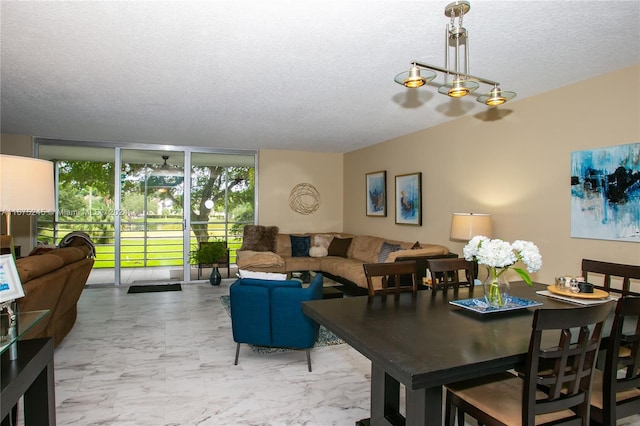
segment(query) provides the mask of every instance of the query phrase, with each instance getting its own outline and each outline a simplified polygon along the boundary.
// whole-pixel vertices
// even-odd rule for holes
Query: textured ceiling
[[[431,87],[410,91],[392,82],[395,74],[407,70],[413,60],[444,66],[445,1],[398,1],[244,1],[2,1],[0,13],[1,57],[1,132],[67,139],[203,146],[244,149],[268,148],[345,153],[469,114],[483,120],[487,108],[472,97],[452,101]],[[640,1],[503,1],[473,0],[463,23],[469,32],[471,74],[502,82],[502,88],[519,93],[513,102],[640,62]],[[498,115],[509,119],[508,103]]]

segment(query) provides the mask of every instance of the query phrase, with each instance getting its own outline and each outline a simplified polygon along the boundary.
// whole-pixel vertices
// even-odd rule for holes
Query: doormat
[[[164,284],[160,285],[134,285],[130,286],[127,293],[129,294],[138,293],[162,292],[171,291],[182,291],[181,284]]]
[[[345,342],[323,326],[320,325],[318,337],[313,347],[329,346],[343,344],[346,343]],[[249,345],[255,353],[264,354],[268,354],[286,352],[296,350],[294,349],[269,347],[253,345]],[[220,296],[220,300],[228,315],[230,316],[230,296],[224,295]]]

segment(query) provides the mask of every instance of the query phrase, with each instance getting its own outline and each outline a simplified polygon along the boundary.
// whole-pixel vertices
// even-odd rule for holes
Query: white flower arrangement
[[[494,276],[499,276],[507,270],[511,268],[531,287],[532,283],[529,273],[538,271],[542,265],[542,258],[538,248],[535,244],[529,241],[518,240],[511,244],[500,239],[490,239],[485,236],[474,236],[463,249],[463,253],[466,260],[475,261],[479,264],[487,265]],[[512,267],[518,261],[522,261],[526,268]]]

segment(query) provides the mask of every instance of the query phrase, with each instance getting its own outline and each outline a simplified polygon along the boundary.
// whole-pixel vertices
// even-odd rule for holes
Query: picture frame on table
[[[405,225],[422,226],[422,203],[421,172],[413,173],[395,176],[395,224]]]
[[[366,215],[370,216],[387,217],[387,201],[386,178],[386,171],[377,171],[377,172],[366,173]]]
[[[13,255],[9,254],[0,255],[0,304],[24,297],[24,292],[21,281],[18,274]]]

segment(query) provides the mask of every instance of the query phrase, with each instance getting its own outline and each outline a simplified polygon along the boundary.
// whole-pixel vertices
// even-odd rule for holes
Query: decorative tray
[[[512,296],[509,296],[509,300],[505,306],[498,308],[489,306],[484,297],[471,299],[466,299],[450,301],[449,303],[469,310],[483,314],[501,312],[524,309],[542,305],[542,303],[535,301]]]
[[[551,292],[562,296],[575,298],[586,299],[603,299],[608,297],[609,293],[603,290],[595,288],[593,293],[572,293],[569,288],[565,288],[561,289],[554,285],[548,285],[547,290]]]
[[[616,297],[610,295],[606,298],[594,299],[589,299],[572,297],[563,295],[549,291],[545,290],[536,291],[537,294],[545,296],[564,301],[570,303],[582,305],[590,305],[603,303],[610,300],[616,300]]]

